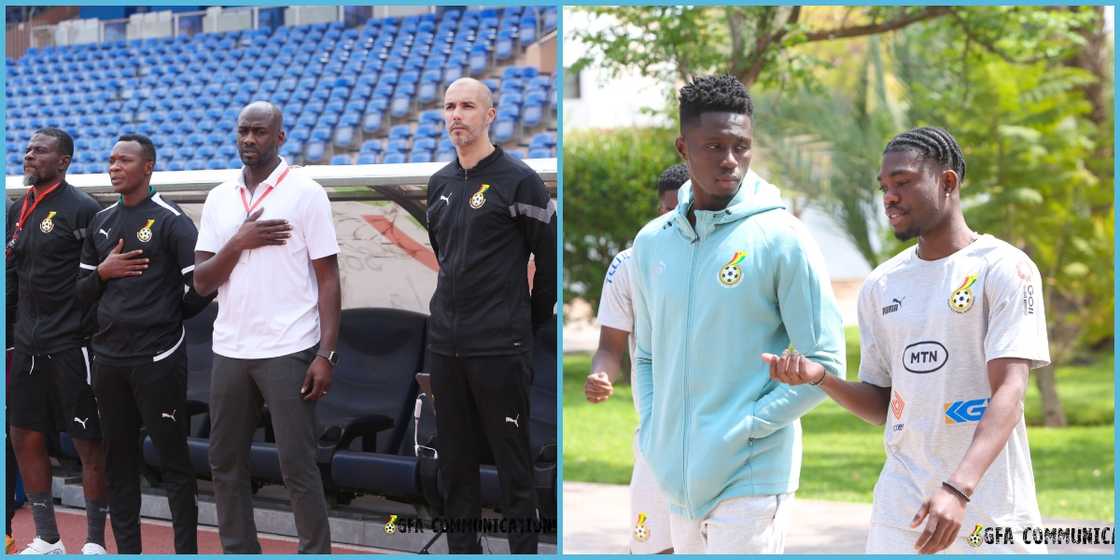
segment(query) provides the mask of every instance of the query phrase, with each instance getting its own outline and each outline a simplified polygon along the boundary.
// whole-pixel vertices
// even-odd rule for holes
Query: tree
[[[630,245],[641,226],[656,216],[657,200],[657,180],[662,170],[681,161],[674,148],[675,130],[661,128],[577,132],[565,135],[564,158],[564,284],[566,297],[578,296],[597,306],[604,276],[611,261],[616,254]]]
[[[749,88],[762,77],[780,81],[785,78],[807,79],[806,59],[791,48],[801,44],[881,34],[952,14],[955,7],[814,7],[791,6],[774,7],[752,6],[624,6],[620,7],[585,7],[577,8],[601,18],[608,18],[617,24],[601,29],[574,30],[573,36],[590,47],[589,55],[573,67],[576,71],[593,61],[612,71],[629,68],[670,83],[704,73],[724,72],[734,75]]]
[[[811,203],[831,213],[872,266],[903,248],[877,219],[882,207],[873,185],[882,148],[891,136],[913,126],[934,125],[948,127],[963,145],[968,166],[964,194],[967,219],[974,228],[994,234],[1026,250],[1039,266],[1046,283],[1046,307],[1053,363],[1074,359],[1083,349],[1108,346],[1114,336],[1111,268],[1095,274],[1113,255],[1113,138],[1111,42],[1103,27],[1103,7],[663,7],[584,8],[619,23],[612,28],[575,33],[591,49],[580,65],[594,63],[610,71],[633,70],[664,80],[668,89],[696,74],[727,71],[747,84],[758,101],[756,133],[779,184],[797,197],[796,207]],[[1048,425],[1064,424],[1052,367],[1037,374]]]
[[[904,34],[895,45],[900,77],[908,84],[909,118],[916,124],[937,123],[953,131],[965,150],[968,166],[964,188],[967,220],[974,229],[993,233],[1026,251],[1038,265],[1044,279],[1045,301],[1052,363],[1067,363],[1083,350],[1111,340],[1114,303],[1111,273],[1094,273],[1104,261],[1110,263],[1113,250],[1112,120],[1110,111],[1100,109],[1112,78],[1101,67],[1083,61],[1096,59],[1078,45],[1087,45],[1067,36],[1061,41],[1042,40],[1072,33],[1082,37],[1100,26],[1100,9],[1072,12],[1063,9],[1041,12],[1006,10],[998,21],[985,11],[962,25],[969,40],[959,42],[944,29],[931,28]],[[1053,427],[1067,423],[1057,392],[1053,366],[1041,369],[1034,377],[1042,395],[1045,423]],[[1033,27],[1051,30],[1021,38],[998,24],[1026,17]],[[1048,56],[1022,58],[1010,53],[1041,52]],[[1013,29],[1028,28],[1025,21]]]

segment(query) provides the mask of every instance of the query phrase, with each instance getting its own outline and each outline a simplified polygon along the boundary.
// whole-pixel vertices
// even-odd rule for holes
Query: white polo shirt
[[[281,158],[281,163],[266,180],[259,184],[252,196],[244,185],[243,170],[235,180],[222,183],[208,193],[202,212],[196,251],[216,253],[236,234],[248,215],[247,206],[253,210],[264,207],[260,220],[285,219],[292,225],[291,237],[283,246],[267,246],[242,252],[228,280],[218,288],[219,312],[214,324],[213,353],[232,358],[255,359],[278,357],[307,349],[319,342],[318,285],[311,261],[337,254],[339,250],[328,197],[322,186],[306,176],[299,167],[291,167]]]

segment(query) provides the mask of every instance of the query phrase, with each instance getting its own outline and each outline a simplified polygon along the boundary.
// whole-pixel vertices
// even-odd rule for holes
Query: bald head
[[[279,108],[267,101],[257,101],[251,103],[243,108],[239,114],[239,124],[244,117],[251,117],[255,120],[263,119],[268,121],[278,130],[282,130],[283,126],[283,115]]]
[[[476,79],[468,77],[464,77],[456,80],[448,87],[445,93],[445,99],[450,97],[455,93],[457,98],[473,98],[483,109],[487,109],[493,106],[492,92],[484,83]]]
[[[243,108],[239,115],[237,125],[237,137],[238,147],[242,161],[248,167],[253,169],[270,170],[279,162],[279,149],[285,139],[282,112],[274,105],[265,101],[256,101]]]
[[[490,90],[485,84],[472,78],[460,78],[452,83],[444,93],[444,119],[450,139],[455,147],[462,162],[464,155],[463,150],[485,150],[490,147],[489,134],[489,127],[496,115]]]

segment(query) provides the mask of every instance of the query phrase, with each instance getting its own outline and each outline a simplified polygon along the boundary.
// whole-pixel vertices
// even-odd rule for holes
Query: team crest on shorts
[[[647,515],[643,512],[639,512],[636,525],[633,532],[635,540],[639,542],[647,542],[650,537],[650,530],[647,524],[646,526]]]
[[[52,219],[57,213],[56,211],[50,211],[47,217],[44,218],[40,224],[40,229],[42,233],[50,233],[54,228],[54,223]]]
[[[154,223],[156,219],[148,219],[146,224],[137,232],[137,237],[139,241],[146,243],[152,240],[153,234],[151,227]]]
[[[740,264],[745,260],[746,255],[745,251],[740,250],[735,252],[731,259],[720,269],[718,277],[721,284],[726,287],[732,287],[738,284],[742,280],[743,274]]]
[[[974,273],[967,276],[961,286],[951,293],[948,303],[950,308],[954,311],[960,313],[965,313],[971,308],[974,302],[974,295],[971,288],[978,278],[978,274]]]
[[[485,192],[490,189],[490,184],[482,184],[480,189],[470,197],[469,202],[470,207],[474,209],[480,209],[485,203]]]

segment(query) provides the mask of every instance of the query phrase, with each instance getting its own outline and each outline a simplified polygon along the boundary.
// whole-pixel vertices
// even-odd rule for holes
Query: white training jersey
[[[1032,370],[1050,363],[1039,270],[1029,257],[1016,247],[986,234],[966,247],[942,259],[927,261],[918,258],[914,246],[877,267],[868,277],[859,294],[859,326],[861,334],[860,380],[892,390],[884,436],[886,460],[874,492],[872,523],[907,529],[924,500],[935,493],[960,464],[992,394],[986,364],[996,358],[1030,359]],[[965,511],[963,531],[976,527],[1041,525],[1025,423],[1022,414],[1006,445],[979,482]]]
[[[603,283],[598,313],[598,320],[600,325],[630,333],[628,337],[630,364],[630,381],[633,388],[634,376],[634,359],[636,343],[633,334],[634,314],[632,302],[632,287],[630,270],[632,265],[632,248],[627,248],[616,255],[609,266]],[[635,407],[637,407],[637,391],[632,391]]]

